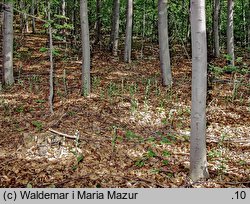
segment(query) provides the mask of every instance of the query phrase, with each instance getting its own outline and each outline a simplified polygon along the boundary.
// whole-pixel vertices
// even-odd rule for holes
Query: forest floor
[[[88,97],[81,97],[81,62],[78,54],[63,48],[59,56],[55,56],[55,84],[54,115],[49,112],[48,98],[49,90],[49,58],[47,54],[38,50],[46,45],[47,37],[39,34],[28,34],[16,38],[15,65],[15,84],[11,87],[2,87],[0,91],[0,187],[154,187],[250,187],[250,88],[249,75],[222,73],[213,81],[207,104],[207,142],[209,179],[192,184],[189,175],[189,158],[191,95],[191,60],[186,57],[183,50],[177,46],[172,52],[173,88],[161,87],[160,71],[157,46],[145,46],[144,53],[144,59],[140,59],[140,51],[134,51],[132,64],[122,63],[122,52],[117,58],[113,57],[106,51],[93,51],[91,72],[92,92]],[[210,61],[216,67],[222,67],[226,65],[226,60],[222,58]],[[238,53],[242,58],[240,65],[250,68],[250,59]],[[79,140],[69,138],[59,134],[61,133],[73,136],[79,135]]]

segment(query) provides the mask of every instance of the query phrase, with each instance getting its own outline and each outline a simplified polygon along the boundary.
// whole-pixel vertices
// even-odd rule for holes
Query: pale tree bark
[[[52,115],[53,113],[53,106],[54,90],[54,79],[53,81],[54,70],[53,53],[53,49],[52,32],[52,28],[50,24],[48,29],[49,31],[49,50],[50,62],[50,66],[49,83],[50,86],[49,91],[49,99],[50,111]],[[51,12],[50,1],[48,1],[48,20],[50,23],[51,19]]]
[[[168,37],[168,21],[167,14],[167,0],[158,0],[158,26],[159,38],[160,58],[160,64],[162,76],[162,82],[163,86],[171,86],[172,82],[172,78],[170,62],[169,42]]]
[[[119,37],[119,23],[120,7],[120,0],[113,0],[113,6],[112,23],[111,33],[110,42],[110,48],[112,52],[113,56],[117,56],[118,49]]]
[[[131,61],[132,42],[132,32],[133,14],[133,0],[127,0],[127,4],[126,21],[126,29],[125,44],[124,61],[125,62],[130,63]]]
[[[227,53],[230,57],[231,59],[229,61],[230,65],[234,66],[235,57],[234,54],[234,28],[233,24],[234,10],[234,0],[228,0],[227,11]]]
[[[214,8],[213,25],[214,42],[214,56],[218,58],[220,54],[219,37],[219,22],[220,6],[220,0],[214,0]]]
[[[66,4],[65,0],[62,0],[62,16],[66,16]]]
[[[3,33],[3,80],[3,84],[10,85],[12,85],[14,82],[13,67],[13,1],[11,0],[12,1],[7,1],[4,6],[4,14]]]
[[[87,0],[80,0],[80,13],[81,29],[82,49],[82,56],[83,60],[82,65],[82,95],[86,96],[90,94],[90,47],[89,34],[89,30],[88,13]]]
[[[193,181],[196,181],[203,178],[207,178],[209,176],[207,168],[206,143],[206,105],[207,83],[207,51],[206,30],[205,7],[205,0],[191,0],[191,28],[192,50],[192,99],[191,122],[191,132],[190,155],[190,176]]]
[[[247,37],[246,32],[247,34],[246,29],[247,31],[246,26],[246,14],[245,5],[246,7],[245,2],[245,0],[241,0],[241,10],[242,22],[243,20],[242,24],[242,28],[243,34],[241,42],[241,46],[244,47],[246,46],[247,42]],[[249,10],[248,12],[250,12]]]

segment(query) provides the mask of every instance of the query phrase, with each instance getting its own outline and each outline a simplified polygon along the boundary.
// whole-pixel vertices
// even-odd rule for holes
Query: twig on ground
[[[61,136],[72,139],[77,139],[77,137],[75,136],[70,135],[57,131],[53,129],[49,128],[49,131],[58,135]]]

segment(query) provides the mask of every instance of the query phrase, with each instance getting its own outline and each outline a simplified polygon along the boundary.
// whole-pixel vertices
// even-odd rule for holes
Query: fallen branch
[[[112,140],[108,139],[101,139],[103,140],[97,139],[91,139],[84,137],[85,138],[81,137],[77,138],[76,136],[66,134],[55,130],[51,128],[49,128],[49,131],[60,136],[65,137],[71,139],[77,139],[89,142],[91,141],[94,142],[92,141],[97,142],[102,142],[109,141],[109,142]]]
[[[49,128],[49,131],[58,135],[61,136],[72,139],[77,139],[77,137],[75,136],[70,135],[57,131],[53,129]]]

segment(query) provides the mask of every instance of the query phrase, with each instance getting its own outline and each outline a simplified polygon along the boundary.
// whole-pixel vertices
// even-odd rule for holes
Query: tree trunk
[[[247,42],[246,27],[246,19],[245,4],[245,0],[241,0],[241,8],[242,6],[241,10],[242,14],[241,12],[242,18],[242,29],[243,35],[240,37],[242,37],[241,41],[242,45],[242,47],[245,47]]]
[[[141,42],[141,59],[142,59],[144,55],[143,50],[144,52],[144,46],[145,36],[146,20],[146,8],[147,0],[144,0],[143,5],[143,14],[142,29],[142,34],[141,39],[142,37]]]
[[[35,15],[35,7],[36,3],[35,0],[32,0],[31,11],[31,13],[34,17]],[[36,32],[35,19],[33,16],[32,21],[32,32],[35,33]]]
[[[62,16],[66,16],[66,4],[65,0],[62,0]]]
[[[54,87],[53,74],[54,70],[53,55],[53,48],[52,33],[52,29],[51,24],[50,24],[48,30],[49,28],[49,48],[50,64],[50,71],[49,80],[50,90],[49,97],[50,111],[52,115],[53,113],[53,105],[54,91]],[[51,20],[51,12],[50,1],[48,1],[48,21],[50,22]]]
[[[13,67],[13,1],[8,1],[5,3],[4,14],[3,34],[3,84],[10,85],[12,85],[14,82]]]
[[[158,0],[158,27],[159,37],[160,57],[160,64],[162,75],[162,80],[163,86],[168,86],[172,84],[172,79],[170,63],[169,43],[168,36],[168,28],[167,9],[167,0]]]
[[[196,181],[202,178],[207,178],[208,176],[206,150],[206,104],[207,82],[207,51],[206,30],[205,7],[205,0],[191,0],[191,28],[192,50],[192,99],[191,122],[191,133],[190,156],[190,176],[193,181]]]
[[[113,6],[112,23],[111,33],[110,44],[110,48],[112,51],[113,56],[117,56],[118,49],[119,35],[119,23],[120,7],[120,0],[113,0]]]
[[[220,54],[219,39],[219,22],[220,0],[214,0],[214,8],[213,25],[214,42],[214,56],[218,58]]]
[[[227,11],[227,53],[230,57],[229,64],[230,62],[230,65],[234,66],[234,32],[233,23],[233,19],[234,13],[233,15],[234,7],[234,1],[232,0],[228,0]]]
[[[248,46],[247,46],[249,50],[250,48],[250,11],[249,13],[250,9],[250,0],[248,2],[248,8],[247,17],[248,15],[247,20],[247,30],[248,42]],[[249,55],[250,57],[250,54]]]
[[[96,0],[96,35],[95,44],[99,44],[100,46],[101,32],[101,2],[102,4],[101,0]]]
[[[126,28],[125,46],[124,61],[128,63],[132,62],[131,61],[131,57],[132,41],[132,29],[133,13],[133,0],[127,0],[127,7]]]
[[[82,56],[83,60],[82,65],[82,95],[86,96],[90,94],[90,47],[89,34],[89,30],[88,13],[87,0],[80,0],[80,13],[81,29],[82,49]]]

